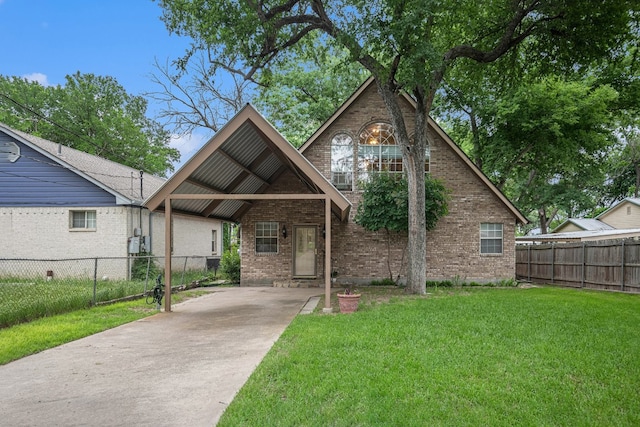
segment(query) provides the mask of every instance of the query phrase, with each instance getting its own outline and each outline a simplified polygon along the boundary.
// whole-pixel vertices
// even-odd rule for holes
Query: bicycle
[[[164,295],[164,285],[162,282],[162,275],[159,275],[156,280],[156,284],[151,292],[147,293],[146,300],[146,304],[152,304],[155,302],[158,308],[161,306],[161,302]]]

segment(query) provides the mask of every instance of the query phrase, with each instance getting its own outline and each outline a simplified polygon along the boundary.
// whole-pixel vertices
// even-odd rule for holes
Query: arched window
[[[352,190],[353,174],[353,138],[349,135],[345,133],[339,133],[332,138],[331,145],[331,181],[337,189],[344,190]]]
[[[399,145],[397,147],[392,125],[382,122],[376,122],[365,127],[360,134],[359,138],[358,153],[358,170],[360,179],[367,180],[371,172],[382,172],[397,173],[403,171],[402,159],[402,155]]]

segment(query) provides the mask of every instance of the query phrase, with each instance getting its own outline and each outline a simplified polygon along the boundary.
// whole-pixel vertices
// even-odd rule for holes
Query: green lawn
[[[68,313],[40,318],[28,323],[24,323],[0,329],[0,365],[5,364],[23,357],[121,325],[157,313],[155,306],[146,304],[145,299],[140,299],[132,301],[119,303],[73,311]],[[200,290],[190,290],[172,294],[172,303],[177,303],[185,299],[199,296],[208,292]]]
[[[640,426],[640,295],[582,291],[556,288],[508,289],[466,288],[440,289],[425,297],[392,297],[387,304],[385,294],[393,291],[366,287],[359,311],[350,315],[315,314],[297,317],[275,345],[225,412],[218,426],[588,426]]]

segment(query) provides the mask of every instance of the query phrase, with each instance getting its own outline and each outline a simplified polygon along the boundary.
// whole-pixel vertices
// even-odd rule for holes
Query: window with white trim
[[[217,254],[217,230],[212,230],[212,239],[211,250],[213,255]]]
[[[345,133],[339,133],[332,138],[331,145],[331,181],[337,189],[352,191],[353,163],[353,138],[349,135]]]
[[[359,136],[357,168],[358,167],[359,180],[367,181],[371,173],[379,172],[394,173],[404,173],[401,147],[397,143],[394,130],[391,124],[382,122],[375,122],[365,127]],[[430,150],[428,146],[425,149],[425,173],[428,173],[430,168]]]
[[[403,170],[401,149],[396,143],[393,127],[389,123],[377,122],[369,125],[364,128],[360,134],[358,149],[358,164],[359,178],[363,180],[367,180],[371,173],[380,172],[397,173]]]
[[[480,254],[496,254],[501,255],[503,252],[503,223],[480,223]]]
[[[96,221],[96,210],[90,210],[82,211],[70,211],[70,229],[75,230],[95,230],[97,222]]]
[[[278,246],[279,226],[278,222],[257,222],[255,225],[255,241],[256,253],[270,254],[271,253],[278,253]]]

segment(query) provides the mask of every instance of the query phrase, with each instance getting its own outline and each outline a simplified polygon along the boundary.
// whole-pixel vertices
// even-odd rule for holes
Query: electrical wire
[[[97,148],[105,149],[103,147],[79,134],[59,124],[47,117],[38,112],[23,104],[11,97],[5,94],[0,93],[0,97],[4,98],[9,101],[16,105],[20,108],[43,120],[44,120],[56,127],[78,138],[82,141],[87,143]],[[104,150],[114,157],[126,163],[127,159],[116,153]],[[138,167],[139,170],[145,170],[141,167]]]

